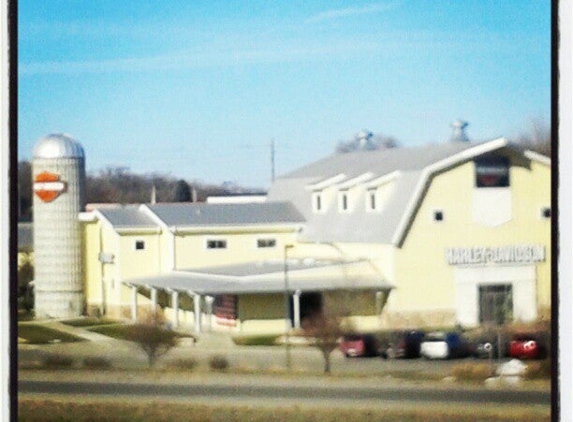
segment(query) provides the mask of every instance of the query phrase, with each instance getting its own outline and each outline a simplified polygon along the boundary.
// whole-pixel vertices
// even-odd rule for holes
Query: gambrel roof
[[[360,242],[400,245],[431,178],[435,174],[474,159],[479,156],[504,150],[550,166],[549,159],[511,144],[504,138],[479,143],[461,142],[451,142],[412,148],[398,148],[335,154],[291,172],[277,179],[268,193],[268,201],[290,200],[308,221],[299,240],[313,242]],[[393,186],[383,208],[378,212],[367,212],[365,203],[368,190],[391,181]],[[336,204],[336,193],[358,184],[363,188],[357,191],[358,197],[352,200],[355,205],[351,212],[341,213]],[[322,192],[329,189],[335,193],[322,199],[330,201],[324,207],[324,212],[312,212],[312,192]]]

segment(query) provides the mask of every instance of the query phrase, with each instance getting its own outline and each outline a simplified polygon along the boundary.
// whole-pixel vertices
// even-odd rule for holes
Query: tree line
[[[208,196],[261,193],[260,191],[246,188],[227,182],[220,185],[203,183],[195,181],[190,182],[169,175],[154,173],[136,174],[126,167],[108,167],[99,171],[86,174],[85,189],[85,204],[96,203],[116,203],[125,204],[150,203],[154,199],[156,203],[165,202],[204,202]],[[18,166],[18,201],[20,221],[31,221],[33,216],[32,177],[32,164],[28,161],[19,161]]]

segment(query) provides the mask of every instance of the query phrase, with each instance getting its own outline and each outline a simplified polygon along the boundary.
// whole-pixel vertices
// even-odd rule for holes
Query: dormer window
[[[338,205],[339,211],[344,213],[349,211],[349,195],[348,191],[341,191],[340,193],[339,191],[338,201]]]
[[[367,192],[366,199],[366,210],[369,211],[376,211],[377,207],[377,202],[376,191],[374,190],[370,190]]]
[[[313,192],[312,197],[312,203],[313,211],[317,213],[320,213],[324,211],[324,206],[323,201],[322,192]]]

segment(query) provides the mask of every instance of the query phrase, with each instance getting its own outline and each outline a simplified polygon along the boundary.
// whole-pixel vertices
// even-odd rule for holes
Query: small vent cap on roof
[[[450,124],[453,130],[452,135],[450,141],[453,142],[469,142],[469,138],[465,132],[465,128],[470,125],[468,122],[458,119]]]

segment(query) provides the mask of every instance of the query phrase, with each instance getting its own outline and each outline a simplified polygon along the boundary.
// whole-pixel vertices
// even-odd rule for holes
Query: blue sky
[[[122,2],[107,0],[18,1],[18,114],[18,158],[30,159],[34,143],[45,134],[62,132],[72,134],[86,149],[88,172],[111,166],[125,166],[136,172],[153,172],[210,183],[229,181],[252,187],[268,187],[270,180],[270,140],[275,139],[277,175],[331,154],[339,140],[349,139],[362,128],[394,137],[405,146],[448,141],[451,122],[458,117],[469,121],[468,135],[475,141],[501,136],[514,137],[529,130],[532,120],[550,121],[550,0],[469,1],[396,0],[365,2],[335,1],[235,1],[142,0]]]

